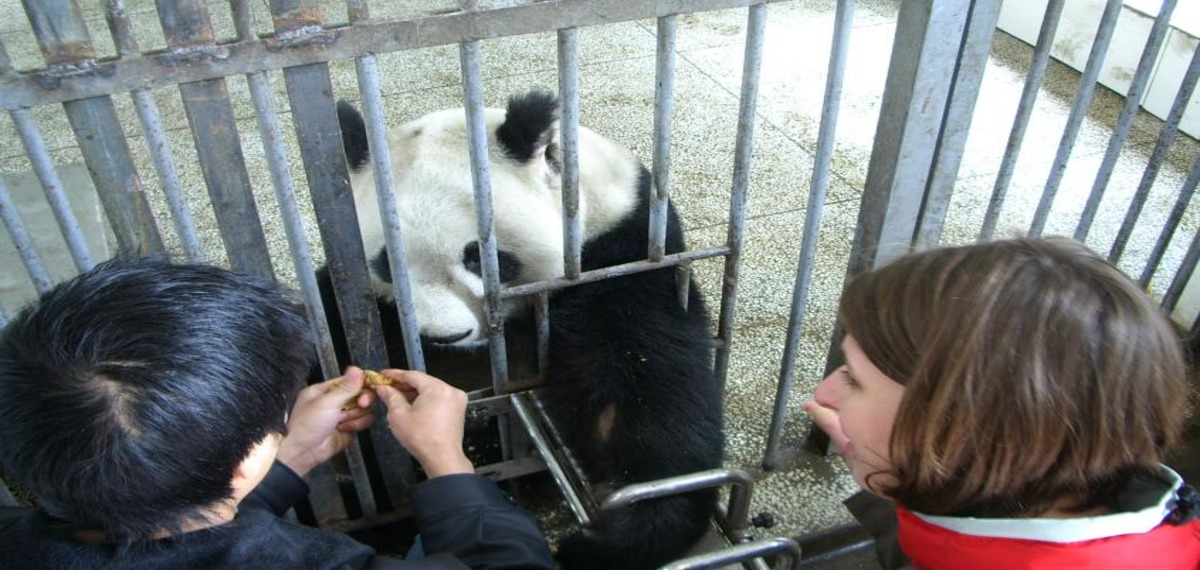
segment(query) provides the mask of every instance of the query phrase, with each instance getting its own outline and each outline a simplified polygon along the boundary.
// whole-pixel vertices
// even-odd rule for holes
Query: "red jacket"
[[[1200,570],[1200,518],[1178,526],[1162,522],[1171,508],[1175,493],[1181,484],[1177,474],[1164,468],[1164,475],[1171,480],[1146,502],[1148,488],[1139,490],[1143,499],[1143,508],[1095,517],[1072,519],[979,519],[922,515],[897,507],[900,545],[915,566],[924,570],[1006,570],[1023,569],[1038,570],[1101,569]]]

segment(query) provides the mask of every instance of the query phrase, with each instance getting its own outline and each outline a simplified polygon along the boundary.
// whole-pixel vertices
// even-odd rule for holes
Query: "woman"
[[[1161,462],[1166,449],[1177,441],[1187,415],[1189,388],[1180,341],[1170,322],[1133,281],[1079,243],[1063,239],[1005,241],[918,253],[852,280],[840,303],[846,363],[822,382],[804,408],[831,438],[863,489],[894,501],[902,550],[919,568],[1158,568],[1200,569],[1200,521],[1195,520],[1195,493]]]

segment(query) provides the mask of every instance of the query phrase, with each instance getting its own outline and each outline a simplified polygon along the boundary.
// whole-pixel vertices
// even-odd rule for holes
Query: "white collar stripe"
[[[1177,491],[1183,484],[1182,479],[1175,471],[1163,466],[1162,471],[1171,481],[1170,487],[1155,504],[1138,511],[1116,513],[1098,516],[1069,519],[996,519],[940,516],[912,513],[928,523],[960,534],[983,537],[1017,539],[1059,543],[1071,543],[1147,532],[1161,524],[1171,510],[1171,503]]]

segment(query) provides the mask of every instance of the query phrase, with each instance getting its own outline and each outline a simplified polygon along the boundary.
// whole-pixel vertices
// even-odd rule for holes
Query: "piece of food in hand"
[[[357,399],[365,392],[369,392],[373,393],[376,388],[383,386],[390,386],[393,382],[393,380],[379,372],[373,370],[363,369],[364,381],[363,390],[345,403],[342,408],[345,412],[357,408]]]

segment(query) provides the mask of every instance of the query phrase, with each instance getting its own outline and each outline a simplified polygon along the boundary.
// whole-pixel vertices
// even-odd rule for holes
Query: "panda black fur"
[[[674,271],[668,268],[575,286],[557,292],[550,298],[550,350],[544,401],[553,420],[595,484],[615,490],[625,485],[718,467],[723,454],[722,399],[712,373],[707,310],[693,281],[687,310],[677,301]],[[432,349],[479,348],[485,343],[474,214],[463,109],[435,112],[392,131],[390,140],[400,213],[423,344]],[[506,110],[487,109],[494,211],[502,280],[511,285],[562,276],[561,195],[557,149],[557,104],[552,95],[535,92],[510,99]],[[643,259],[647,253],[649,198],[652,192],[650,174],[627,149],[581,126],[580,131],[580,214],[584,222],[583,270],[589,270]],[[639,503],[627,510],[596,518],[588,528],[561,541],[556,554],[564,568],[653,568],[678,557],[703,534],[715,509],[716,491],[711,490]],[[344,102],[338,110],[366,250],[377,286],[392,365],[404,366],[396,312],[391,302],[390,275],[374,193],[375,188],[362,118]],[[668,212],[667,253],[685,250],[680,222],[673,208]],[[528,305],[506,303],[506,325],[525,322]],[[328,310],[335,337],[341,330],[335,310]],[[329,298],[328,276],[321,282]]]

